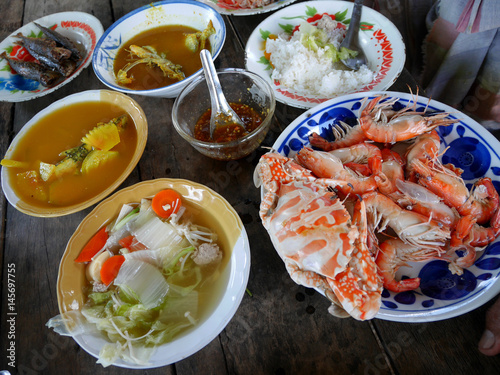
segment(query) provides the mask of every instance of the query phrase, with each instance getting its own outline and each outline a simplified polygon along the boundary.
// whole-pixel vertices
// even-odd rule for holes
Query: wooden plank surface
[[[475,347],[483,328],[485,306],[461,317],[442,322],[416,324],[398,323],[375,320],[368,322],[334,318],[326,312],[330,303],[315,291],[293,284],[258,218],[259,190],[254,187],[252,175],[259,158],[266,150],[262,149],[239,161],[226,163],[208,159],[189,147],[173,128],[170,114],[174,100],[134,96],[146,113],[149,125],[149,136],[145,151],[138,166],[120,187],[129,186],[139,181],[165,177],[193,180],[209,186],[224,196],[234,207],[242,219],[250,240],[252,261],[248,288],[252,295],[246,294],[235,316],[220,335],[196,354],[173,365],[145,371],[136,371],[111,367],[104,370],[70,338],[60,337],[44,326],[57,312],[56,284],[59,261],[68,240],[77,226],[92,208],[61,218],[33,218],[17,211],[2,199],[1,209],[2,225],[1,232],[2,286],[0,344],[0,370],[7,369],[13,374],[197,374],[439,374],[500,374],[500,359],[481,356]],[[69,10],[83,11],[95,15],[107,29],[116,19],[149,1],[115,0],[110,1],[90,0],[82,2],[50,0],[16,0],[0,5],[0,23],[0,35],[2,39],[23,24],[48,14]],[[71,83],[49,95],[23,103],[0,103],[0,151],[4,154],[11,139],[31,117],[51,103],[70,94],[90,89],[105,88],[89,67]],[[216,63],[217,68],[244,67],[244,47],[251,32],[268,14],[244,17],[225,17],[228,34],[224,48]],[[6,290],[5,286],[7,264],[14,264],[16,271],[16,367],[14,371],[7,366]],[[277,103],[274,125],[263,143],[270,147],[281,131],[304,111]],[[407,83],[415,90],[415,83],[405,70],[391,89],[408,92]]]

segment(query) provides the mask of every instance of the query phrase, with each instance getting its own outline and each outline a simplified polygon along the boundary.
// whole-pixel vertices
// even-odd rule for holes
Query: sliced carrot
[[[124,248],[128,249],[130,252],[147,249],[147,246],[138,241],[135,236],[131,235],[128,236],[123,238],[118,241],[120,245]]]
[[[92,260],[92,259],[104,246],[109,237],[108,233],[106,231],[106,227],[103,227],[93,236],[81,251],[79,255],[75,260],[76,263],[88,262]]]
[[[153,197],[152,204],[152,208],[157,215],[162,218],[168,218],[173,214],[177,213],[181,206],[181,196],[175,191],[171,189],[166,189],[159,192]]]
[[[105,285],[109,285],[117,276],[121,266],[125,260],[125,257],[122,255],[114,255],[106,260],[103,264],[100,271],[101,279]]]

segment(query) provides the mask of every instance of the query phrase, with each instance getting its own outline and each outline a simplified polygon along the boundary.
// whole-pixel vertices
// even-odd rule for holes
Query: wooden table
[[[189,179],[210,186],[225,197],[238,212],[247,230],[251,246],[252,262],[248,288],[254,296],[246,294],[235,316],[219,336],[199,352],[171,366],[144,371],[134,371],[111,367],[105,370],[70,338],[58,336],[44,325],[49,319],[58,314],[56,285],[59,262],[68,240],[77,226],[92,208],[62,218],[36,218],[21,214],[2,198],[0,208],[1,225],[0,260],[2,265],[0,370],[8,370],[13,374],[130,374],[134,373],[161,374],[429,374],[500,374],[500,357],[485,357],[477,351],[477,344],[484,327],[485,311],[491,303],[462,316],[439,322],[414,324],[389,322],[376,319],[363,322],[332,317],[327,311],[330,302],[316,292],[292,283],[258,218],[259,192],[253,185],[252,174],[262,150],[238,162],[237,166],[207,158],[190,148],[173,128],[170,115],[174,99],[156,99],[134,96],[146,113],[149,125],[149,137],[145,151],[138,166],[120,188],[126,187],[141,181],[164,177]],[[56,0],[14,0],[0,2],[0,41],[23,24],[55,12],[76,10],[91,13],[101,21],[105,29],[124,14],[149,2],[144,0],[88,0],[84,1]],[[0,150],[3,155],[15,134],[38,112],[56,100],[80,91],[104,88],[89,67],[71,83],[49,95],[23,103],[0,103]],[[224,48],[216,62],[217,67],[244,67],[244,47],[251,32],[268,14],[241,17],[224,17],[228,32]],[[17,370],[7,366],[9,333],[6,280],[9,267],[15,268],[16,285],[15,350]],[[270,146],[284,128],[304,111],[278,103],[275,115],[275,122],[263,145]],[[404,71],[390,90],[408,92],[408,85],[415,90],[415,81]]]

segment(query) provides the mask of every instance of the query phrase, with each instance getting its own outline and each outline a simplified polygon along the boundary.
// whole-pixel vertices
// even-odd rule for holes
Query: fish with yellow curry
[[[130,116],[117,106],[109,103],[92,102],[74,104],[61,109],[44,117],[24,136],[8,159],[2,159],[0,163],[3,167],[7,167],[14,190],[23,200],[40,207],[67,206],[84,202],[104,190],[116,180],[131,161],[137,142],[137,134],[134,123]]]

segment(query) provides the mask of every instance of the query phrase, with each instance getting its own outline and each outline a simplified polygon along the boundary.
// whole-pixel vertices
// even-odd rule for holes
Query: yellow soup
[[[186,45],[186,35],[201,32],[191,27],[180,25],[169,25],[151,29],[139,34],[127,42],[118,52],[114,61],[114,73],[118,77],[120,69],[122,69],[129,63],[133,63],[141,59],[130,52],[130,45],[142,47],[146,46],[151,47],[159,54],[164,54],[165,58],[174,64],[182,66],[180,67],[186,78],[202,68],[201,61],[199,55],[199,50],[191,51]],[[131,82],[126,84],[121,82],[119,84],[130,89],[137,90],[147,90],[154,89],[170,85],[180,80],[169,78],[156,64],[139,63],[127,71],[127,76],[132,78]],[[205,48],[210,50],[210,44],[207,39]]]
[[[122,108],[111,103],[94,101],[74,104],[61,108],[39,120],[20,140],[9,159],[18,161],[24,164],[21,168],[8,168],[9,177],[13,182],[12,186],[17,195],[30,204],[45,208],[53,206],[68,206],[84,202],[92,198],[110,186],[123,172],[131,161],[137,145],[137,133],[134,121]],[[89,169],[82,173],[81,163],[77,163],[70,173],[65,173],[44,181],[41,177],[41,162],[51,165],[55,165],[68,158],[60,152],[82,145],[83,137],[100,123],[106,123],[122,115],[127,117],[126,124],[119,134],[119,143],[110,150],[111,158],[94,163],[94,167]]]

